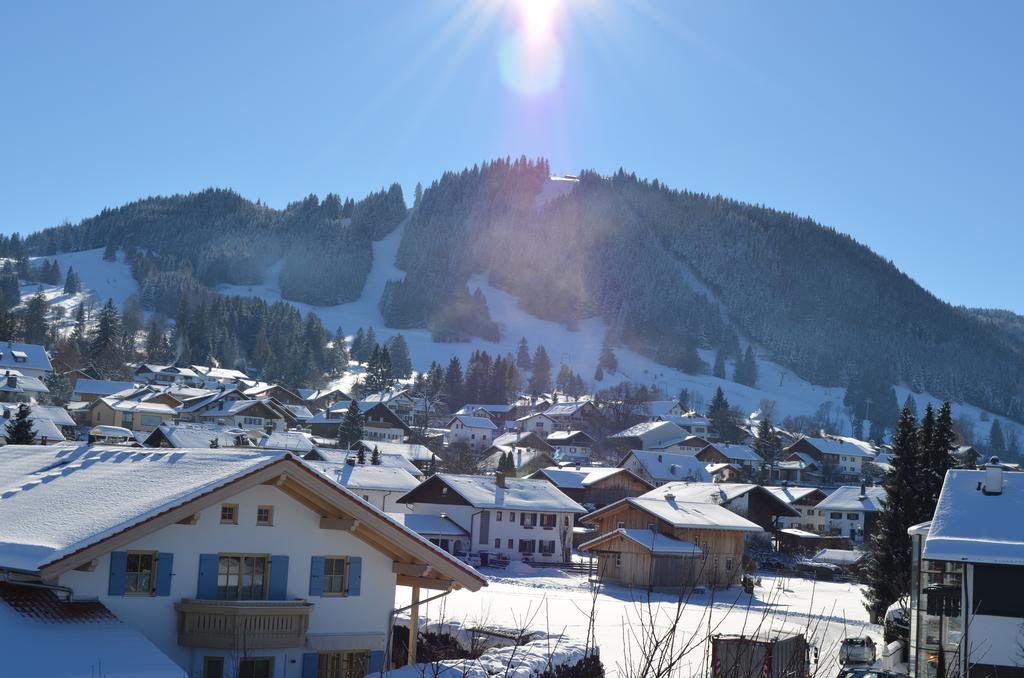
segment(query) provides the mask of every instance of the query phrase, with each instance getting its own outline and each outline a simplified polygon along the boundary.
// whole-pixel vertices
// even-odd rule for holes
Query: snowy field
[[[459,591],[422,607],[420,616],[431,622],[455,621],[466,624],[543,632],[586,643],[590,616],[595,617],[594,634],[608,676],[634,676],[627,667],[636,663],[644,626],[654,625],[662,635],[677,621],[676,644],[687,651],[674,678],[706,675],[709,648],[701,640],[711,633],[747,633],[788,630],[804,633],[812,646],[818,648],[818,663],[812,663],[812,675],[831,678],[839,672],[835,657],[842,638],[869,634],[881,646],[881,627],[869,624],[859,585],[764,576],[752,597],[738,588],[693,595],[681,605],[677,596],[669,594],[648,594],[617,586],[603,586],[594,598],[585,576],[520,565],[514,572],[484,568],[480,571],[488,576],[488,586],[477,593]],[[398,588],[397,606],[409,604],[409,588]]]

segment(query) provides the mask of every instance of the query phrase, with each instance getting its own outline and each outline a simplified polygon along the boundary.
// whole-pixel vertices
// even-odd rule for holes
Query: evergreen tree
[[[991,455],[998,456],[1004,455],[1006,451],[1005,441],[1000,423],[998,419],[994,418],[990,430],[987,441],[988,447],[988,451]]]
[[[108,243],[104,250],[103,259],[106,261],[116,261],[117,257],[117,246],[112,243]]]
[[[757,366],[752,347],[748,345],[742,357],[737,360],[734,370],[733,380],[738,383],[749,386],[755,386],[757,378]]]
[[[892,464],[885,477],[886,498],[881,503],[875,534],[869,544],[866,572],[867,585],[865,605],[874,621],[880,620],[890,605],[909,592],[911,569],[911,543],[908,529],[914,525],[922,512],[917,483],[921,476],[919,441],[919,431],[916,418],[910,408],[903,408],[892,441]]]
[[[351,449],[359,441],[363,438],[363,416],[356,401],[352,400],[339,426],[338,437],[339,445],[347,449]]]
[[[558,389],[564,392],[569,390],[572,380],[573,375],[569,367],[564,363],[562,363],[556,376],[555,384]]]
[[[121,320],[112,299],[108,300],[97,316],[97,326],[96,331],[90,342],[88,357],[91,363],[104,378],[111,378],[123,374],[125,361],[122,351],[123,346],[121,338],[122,333]]]
[[[7,423],[5,436],[7,444],[16,445],[29,445],[33,444],[36,433],[32,422],[30,418],[31,412],[31,408],[26,403],[20,403],[13,419]]]
[[[725,379],[725,358],[724,351],[721,347],[716,350],[712,372],[713,376],[721,379]]]
[[[532,360],[532,372],[528,384],[528,388],[532,395],[537,395],[551,391],[551,362],[543,345],[538,345]]]
[[[606,372],[613,374],[618,371],[618,361],[611,347],[610,338],[606,332],[602,347],[598,364]]]
[[[163,364],[171,359],[171,355],[170,346],[167,339],[165,327],[159,317],[154,315],[151,319],[146,332],[145,345],[146,361],[157,364]]]
[[[23,337],[26,343],[44,345],[47,341],[49,327],[47,321],[48,305],[41,290],[29,299],[24,310],[21,324]]]
[[[463,384],[463,374],[461,362],[455,355],[450,360],[445,372],[444,381],[444,394],[450,411],[455,412],[462,408],[466,403]]]
[[[947,472],[957,464],[954,455],[956,448],[956,433],[954,429],[949,401],[945,401],[939,410],[932,432],[928,437],[928,441],[922,448],[922,456],[923,476],[920,484],[922,501],[925,507],[922,513],[922,521],[931,519]],[[926,422],[931,412],[931,407],[929,404],[925,417]]]
[[[367,328],[363,344],[360,361],[365,363],[370,359],[373,349],[378,345],[377,342],[374,328],[371,326]]]
[[[82,288],[81,281],[77,272],[74,271],[73,267],[69,266],[66,276],[63,290],[64,294],[70,295],[80,293]]]
[[[378,466],[382,465],[382,457],[380,452],[377,446],[375,445],[372,451],[370,461],[371,465]]]
[[[5,308],[0,307],[0,341],[11,341],[16,339],[19,334],[19,329],[17,319],[15,315],[11,313]]]
[[[683,387],[680,391],[678,395],[678,400],[683,411],[691,411],[691,394],[687,388]]]
[[[782,449],[781,440],[768,415],[764,414],[758,423],[757,432],[757,438],[754,445],[754,449],[764,460],[764,467],[762,471],[762,482],[771,480],[771,474],[781,455]]]
[[[341,376],[347,372],[349,359],[349,354],[344,333],[341,327],[338,327],[335,332],[331,348],[333,356],[331,363],[332,367],[329,372],[332,376]]]
[[[365,358],[364,347],[366,343],[365,334],[363,328],[359,327],[356,332],[351,343],[350,354],[351,358],[359,362],[365,362]]]
[[[521,370],[528,370],[532,369],[532,360],[530,354],[528,343],[525,337],[521,337],[517,350],[516,363],[517,368]]]
[[[604,372],[601,364],[598,363],[594,376],[594,380],[598,382],[602,381],[604,377]]]
[[[365,465],[366,461],[365,450],[361,445],[357,450],[356,459],[357,457],[357,463],[361,465]]]
[[[45,376],[44,383],[49,391],[48,398],[51,403],[58,406],[63,407],[70,401],[72,393],[72,388],[67,378],[61,372],[53,371]]]
[[[736,426],[734,420],[730,405],[721,388],[722,387],[718,387],[708,407],[707,415],[712,427],[722,440],[727,442],[733,439]]]
[[[421,183],[417,182],[414,192],[414,202],[413,207],[414,209],[419,207],[422,200],[423,194],[423,188]]]
[[[408,379],[412,374],[413,368],[407,343],[402,334],[397,334],[386,343],[390,354],[390,358],[395,378],[400,379]]]

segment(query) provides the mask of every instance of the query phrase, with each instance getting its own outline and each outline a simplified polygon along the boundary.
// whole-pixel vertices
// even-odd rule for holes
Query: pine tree
[[[365,362],[364,347],[366,343],[365,334],[363,328],[359,327],[356,332],[351,343],[350,353],[350,357],[360,363]]]
[[[956,448],[956,433],[954,429],[949,401],[945,401],[939,410],[939,415],[935,418],[934,429],[930,436],[930,441],[923,449],[923,479],[921,483],[921,497],[925,507],[922,520],[929,520],[934,512],[947,471],[957,465],[954,455]],[[926,413],[926,420],[931,409],[930,404]]]
[[[70,295],[80,293],[82,288],[80,279],[78,274],[74,271],[73,267],[69,266],[66,276],[63,290],[64,294]]]
[[[31,412],[31,408],[26,403],[20,403],[13,419],[7,423],[5,436],[7,444],[14,445],[30,445],[34,443],[36,433],[32,422],[30,418]]]
[[[604,377],[604,372],[601,364],[599,363],[596,368],[594,376],[594,380],[598,382],[602,381]]]
[[[359,441],[363,438],[363,416],[356,401],[352,400],[339,427],[338,436],[339,445],[347,449],[351,449]]]
[[[762,472],[762,481],[771,481],[771,473],[779,459],[782,449],[781,440],[768,415],[764,414],[758,424],[757,431],[757,439],[753,448],[764,460],[764,468]]]
[[[62,407],[70,401],[72,393],[72,388],[67,378],[61,373],[54,371],[47,374],[44,380],[45,385],[49,391],[48,397],[50,402],[55,405]]]
[[[1004,455],[1006,451],[1005,441],[1000,423],[998,419],[994,418],[990,430],[987,441],[988,445],[988,450],[991,455],[998,456]]]
[[[357,457],[357,463],[361,465],[365,465],[366,461],[365,450],[363,446],[360,446],[357,450],[356,459]]]
[[[329,372],[332,376],[340,376],[346,373],[348,368],[349,356],[344,333],[341,327],[337,327],[332,342],[332,347],[331,349],[333,357],[331,361],[331,368]]]
[[[103,258],[106,261],[116,261],[117,257],[117,246],[112,243],[108,243],[105,248]]]
[[[90,343],[88,356],[93,366],[107,379],[123,373],[125,360],[122,351],[123,345],[121,339],[122,330],[120,317],[111,298],[106,303],[99,313],[97,319],[97,329]]]
[[[450,411],[455,412],[462,408],[466,403],[464,394],[463,375],[461,361],[454,355],[450,360],[445,372],[444,379],[444,394]]]
[[[413,369],[408,347],[405,339],[402,334],[397,334],[387,342],[387,347],[390,354],[390,358],[395,379],[406,379],[411,376]]]
[[[613,374],[618,371],[618,361],[611,347],[610,338],[606,332],[602,347],[598,364],[606,372]]]
[[[526,338],[522,337],[519,342],[517,350],[516,363],[517,368],[521,370],[528,370],[532,369],[532,361],[528,344]]]
[[[528,384],[528,388],[532,395],[537,395],[551,391],[551,362],[543,345],[539,345],[536,350],[532,360],[532,373]]]
[[[555,384],[558,389],[564,392],[568,391],[571,384],[573,375],[569,367],[564,363],[562,363],[556,376]]]
[[[366,362],[370,359],[374,347],[378,345],[374,328],[371,326],[367,328],[362,348],[362,353],[360,362]]]
[[[723,441],[728,441],[732,439],[736,428],[729,403],[720,387],[718,387],[708,407],[707,415],[712,427]]]
[[[47,341],[49,327],[47,321],[48,305],[45,297],[40,290],[28,300],[23,313],[22,328],[25,343],[45,345]]]
[[[380,452],[377,446],[375,445],[372,451],[370,461],[371,465],[378,466],[382,465],[382,457]]]
[[[749,386],[755,386],[757,378],[757,366],[755,357],[751,346],[748,345],[743,355],[737,361],[734,369],[733,380],[738,383]]]
[[[413,207],[414,209],[419,208],[422,200],[423,194],[423,188],[421,183],[417,182],[414,192],[414,202]]]
[[[865,605],[874,621],[880,620],[890,605],[909,592],[911,569],[911,543],[908,530],[921,514],[921,505],[917,484],[921,476],[919,441],[919,431],[916,418],[910,408],[903,408],[892,441],[892,464],[885,477],[886,499],[882,500],[875,533],[869,544],[866,572],[867,585]]]
[[[721,347],[716,350],[712,373],[713,376],[721,379],[725,379],[725,358],[724,351]]]
[[[680,390],[678,397],[678,401],[683,411],[690,411],[691,407],[691,396],[689,390],[683,386]]]

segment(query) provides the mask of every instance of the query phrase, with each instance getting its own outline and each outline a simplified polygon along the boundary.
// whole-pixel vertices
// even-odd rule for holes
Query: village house
[[[315,448],[303,456],[304,460],[331,462],[335,464],[358,464],[359,450],[352,450],[332,448]],[[397,454],[380,453],[381,466],[399,468],[403,470],[420,482],[425,478],[424,473],[404,456]],[[367,463],[371,458],[371,452],[364,452],[363,458]]]
[[[134,377],[138,380],[150,383],[167,384],[175,383],[179,384],[200,382],[199,374],[190,368],[171,365],[160,365],[143,363],[138,366],[134,373]]]
[[[296,390],[296,394],[302,399],[303,403],[311,412],[326,409],[338,402],[349,402],[352,398],[347,394],[339,389],[318,389],[300,388]]]
[[[12,403],[21,402],[28,402],[44,396],[50,392],[43,381],[38,378],[23,375],[15,369],[5,369],[3,374],[0,374],[0,402]]]
[[[779,527],[786,529],[797,529],[821,535],[824,531],[824,519],[817,505],[827,497],[827,493],[818,488],[793,486],[785,484],[781,486],[769,486],[764,488],[781,500],[785,502],[798,512],[799,516],[779,516]]]
[[[542,479],[551,482],[570,498],[591,510],[602,507],[628,497],[637,497],[655,488],[653,485],[626,469],[617,467],[562,467],[552,466],[537,471],[528,477],[532,479]]]
[[[278,402],[284,404],[299,406],[305,406],[305,402],[303,398],[293,391],[278,384],[261,383],[242,389],[245,396],[252,399],[261,399],[272,398]]]
[[[248,430],[265,431],[283,431],[290,425],[285,413],[279,408],[273,406],[270,398],[255,400],[244,400],[222,401],[219,407],[205,410],[198,414],[199,421]]]
[[[7,586],[49,587],[76,600],[90,600],[145,637],[190,677],[240,676],[278,678],[326,675],[360,676],[389,666],[390,635],[398,585],[412,588],[414,603],[422,590],[478,589],[487,584],[484,578],[287,451],[197,449],[176,451],[94,447],[48,447],[20,447],[0,456],[0,475],[11,490],[0,497],[0,564]],[[34,657],[40,667],[77,661],[76,676],[95,664],[97,654],[81,644],[53,642],[53,652]],[[46,646],[46,628],[30,645]],[[81,654],[67,658],[70,647]]]
[[[503,427],[505,422],[515,420],[517,408],[515,405],[505,404],[487,404],[473,403],[464,405],[454,414],[482,417],[486,417],[492,420],[499,428]]]
[[[562,430],[594,430],[600,427],[603,421],[603,417],[592,401],[586,400],[555,403],[543,413],[556,422],[556,428]]]
[[[8,341],[0,344],[0,372],[9,370],[14,371],[23,376],[43,380],[54,370],[49,357],[44,347],[39,345]]]
[[[410,471],[416,476],[430,471],[431,467],[436,465],[442,461],[433,451],[424,445],[416,443],[407,443],[365,439],[358,442],[354,447],[358,449],[363,449],[368,455],[375,448],[383,455],[398,455],[409,461],[419,471]]]
[[[64,427],[70,418],[64,410],[55,407],[51,408],[36,405],[31,407],[29,418],[33,425],[35,442],[42,445],[59,442],[65,440]],[[7,426],[16,416],[18,405],[14,404],[0,405],[0,440],[7,445]],[[53,420],[56,416],[60,423]]]
[[[497,428],[491,420],[485,417],[477,417],[462,415],[456,415],[446,424],[449,431],[446,437],[447,445],[454,445],[458,444],[465,445],[470,451],[480,452],[490,447],[497,433]]]
[[[886,498],[885,487],[860,485],[861,486],[843,486],[836,489],[817,505],[814,509],[822,523],[824,534],[848,537],[852,543],[863,543],[872,536],[877,522],[877,516]]]
[[[670,492],[659,496],[628,497],[584,516],[580,522],[595,527],[599,536],[580,545],[580,553],[596,556],[598,576],[601,580],[648,590],[679,591],[697,586],[726,587],[737,584],[741,576],[746,537],[763,533],[758,525],[715,503],[681,501]]]
[[[125,381],[86,379],[82,378],[76,381],[72,395],[70,400],[89,403],[102,397],[108,397],[120,392],[137,388],[137,383]]]
[[[681,480],[696,482],[709,482],[713,479],[706,464],[692,455],[638,450],[630,450],[619,464],[620,468],[625,468],[654,486],[658,486]]]
[[[219,409],[225,405],[236,401],[249,400],[249,396],[246,396],[238,385],[226,385],[215,390],[203,392],[192,397],[186,397],[185,402],[177,408],[178,420],[186,422],[202,422],[202,414],[208,411]]]
[[[574,517],[587,511],[547,481],[507,478],[501,473],[491,476],[458,475],[441,473],[429,478],[398,501],[408,505],[408,513],[448,517],[471,536],[470,552],[479,555],[481,564],[487,565],[491,559],[524,560],[549,563],[569,562],[571,553]]]
[[[516,477],[525,477],[538,470],[556,464],[555,460],[545,451],[533,448],[499,445],[493,445],[485,452],[486,456],[476,465],[476,470],[481,473],[495,473],[500,470],[501,461],[510,454]]]
[[[403,442],[408,435],[412,433],[412,429],[383,403],[373,403],[357,400],[357,406],[363,416],[363,431],[365,440],[377,442]],[[349,402],[334,403],[329,409],[315,414],[307,423],[313,435],[320,438],[337,438],[339,427],[349,407]]]
[[[597,442],[589,434],[578,430],[556,431],[548,435],[547,442],[554,447],[554,459],[559,462],[579,463],[586,464],[590,463],[593,445]]]
[[[411,425],[414,423],[414,417],[417,407],[416,399],[413,398],[407,389],[393,388],[384,391],[366,396],[363,400],[368,403],[383,403],[405,423]]]
[[[99,398],[88,406],[90,426],[97,426],[103,425],[121,427],[131,431],[150,432],[176,416],[176,411],[171,407],[165,404],[143,401],[116,399],[118,398]]]
[[[524,433],[530,433],[546,439],[553,432],[559,429],[559,423],[551,417],[543,413],[534,413],[525,415],[515,420],[515,424],[519,431]]]
[[[249,376],[240,370],[227,368],[198,365],[191,365],[190,367],[199,377],[203,382],[220,384],[241,383],[250,380]]]
[[[683,444],[690,434],[675,423],[664,421],[657,422],[642,422],[617,433],[609,437],[607,442],[622,452],[633,450],[651,450],[656,449],[663,452],[687,452],[694,455],[697,451],[692,447]]]
[[[721,506],[757,524],[766,532],[774,532],[778,526],[778,519],[782,517],[796,517],[799,513],[788,504],[760,485],[747,483],[716,483],[677,481],[659,487],[646,493],[643,497],[654,498],[674,496],[677,501],[691,503],[709,503]]]
[[[817,472],[825,482],[831,482],[847,480],[859,481],[863,475],[862,464],[874,460],[876,449],[868,443],[852,438],[832,435],[821,437],[802,437],[783,451],[788,455],[784,461],[803,461],[806,465],[807,459],[803,455],[816,462]]]
[[[752,478],[760,472],[765,460],[749,446],[740,444],[729,444],[717,442],[708,445],[694,456],[708,464],[728,464],[740,467],[748,479]]]
[[[364,464],[352,463],[312,462],[308,463],[367,502],[386,513],[405,513],[405,507],[398,500],[408,492],[419,485],[419,480],[404,469],[397,466],[373,465],[368,458]]]
[[[912,543],[912,566],[910,608],[910,675],[919,678],[938,675],[942,666],[947,676],[1016,678],[1024,674],[1021,664],[1021,630],[1024,626],[1024,537],[1019,518],[1024,512],[1024,474],[1004,471],[997,463],[980,470],[953,469],[947,472],[932,521],[910,528]]]
[[[530,432],[512,431],[498,436],[492,441],[492,445],[514,448],[527,448],[544,452],[553,456],[555,452],[553,445],[536,433]],[[493,450],[486,450],[484,454],[489,454]]]

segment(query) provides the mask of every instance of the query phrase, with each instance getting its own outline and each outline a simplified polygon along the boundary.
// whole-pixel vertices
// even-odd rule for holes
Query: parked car
[[[843,668],[837,678],[906,678],[903,676],[890,672],[873,669],[863,669]]]
[[[869,636],[845,638],[842,642],[839,652],[839,662],[844,665],[851,664],[869,664],[874,662],[876,658],[876,649],[874,640]]]

